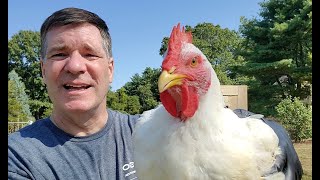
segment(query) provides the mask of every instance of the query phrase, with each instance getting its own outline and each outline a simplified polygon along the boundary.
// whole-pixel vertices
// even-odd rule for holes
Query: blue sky
[[[10,0],[8,3],[8,39],[21,30],[28,30],[39,31],[41,25],[47,16],[51,15],[55,11],[67,7],[75,7],[87,9],[97,14],[106,21],[109,27],[112,38],[113,48],[112,48],[115,61],[115,74],[112,86],[113,91],[123,86],[136,73],[141,74],[146,67],[156,68],[160,67],[162,60],[159,51],[163,37],[169,36],[173,26],[180,22],[183,25],[189,25],[193,27],[198,24],[204,22],[209,23],[233,30],[238,30],[240,23],[240,17],[244,16],[250,19],[257,16],[260,11],[260,7],[258,3],[264,0],[199,0],[195,1],[189,0],[164,0],[160,1],[142,0],[115,1],[99,0],[92,1],[88,0],[74,0],[60,1],[38,0],[20,1],[22,0]]]

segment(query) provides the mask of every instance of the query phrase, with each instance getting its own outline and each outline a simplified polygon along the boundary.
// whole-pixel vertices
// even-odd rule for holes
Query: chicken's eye
[[[190,66],[192,67],[196,67],[198,65],[198,61],[196,57],[194,57],[191,61]]]

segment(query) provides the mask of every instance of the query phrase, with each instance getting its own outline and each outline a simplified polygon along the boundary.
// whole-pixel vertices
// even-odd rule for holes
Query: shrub
[[[285,128],[288,132],[292,140],[296,142],[300,142],[307,139],[312,137],[312,106],[308,106],[302,103],[299,99],[300,98],[294,97],[295,98],[288,97],[280,102],[276,107],[277,114],[277,118],[280,122]]]

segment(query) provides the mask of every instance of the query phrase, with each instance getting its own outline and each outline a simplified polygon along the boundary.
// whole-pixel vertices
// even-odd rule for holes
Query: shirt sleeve
[[[28,174],[24,169],[24,167],[23,163],[18,160],[20,159],[16,157],[13,152],[10,151],[10,148],[8,151],[8,180],[27,180],[31,179]]]

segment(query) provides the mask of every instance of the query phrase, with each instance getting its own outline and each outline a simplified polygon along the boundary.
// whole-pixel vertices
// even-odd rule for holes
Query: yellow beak
[[[168,73],[168,71],[164,70],[161,74],[158,81],[158,85],[159,93],[161,93],[171,87],[177,85],[182,85],[182,80],[187,76],[183,74],[176,74]]]

